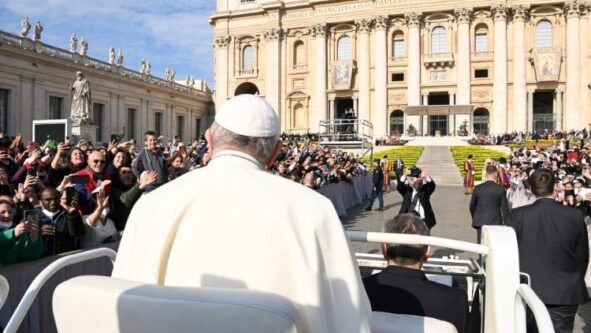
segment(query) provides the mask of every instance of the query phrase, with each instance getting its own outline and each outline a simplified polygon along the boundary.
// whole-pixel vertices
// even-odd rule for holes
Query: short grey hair
[[[211,125],[211,130],[213,138],[213,142],[211,142],[212,147],[227,146],[251,155],[261,163],[263,163],[270,157],[274,150],[278,140],[278,136],[264,137],[251,137],[238,134],[228,130],[215,122]]]

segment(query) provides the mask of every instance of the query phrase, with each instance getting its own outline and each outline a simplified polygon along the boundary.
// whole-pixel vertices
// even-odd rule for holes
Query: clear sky
[[[32,26],[39,20],[43,24],[42,42],[69,50],[69,40],[72,33],[76,33],[79,41],[84,34],[89,44],[88,55],[107,62],[109,48],[123,49],[125,67],[138,70],[141,59],[148,59],[152,66],[152,74],[163,78],[165,68],[170,67],[177,72],[175,80],[184,80],[187,74],[206,81],[213,90],[213,63],[212,28],[207,21],[207,16],[215,10],[215,0],[27,0],[0,0],[0,30],[20,35],[20,21],[27,15]]]

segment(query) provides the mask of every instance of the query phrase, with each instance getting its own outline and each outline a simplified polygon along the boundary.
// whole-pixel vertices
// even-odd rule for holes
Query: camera
[[[422,172],[423,171],[419,168],[415,166],[410,169],[410,173],[409,177],[413,177],[418,178],[421,176]]]

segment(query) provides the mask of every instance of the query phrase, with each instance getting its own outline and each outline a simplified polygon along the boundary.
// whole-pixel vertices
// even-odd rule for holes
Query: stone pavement
[[[463,186],[463,181],[459,169],[455,164],[451,152],[447,146],[426,146],[424,149],[417,163],[419,167],[426,170],[429,176],[431,176],[436,182],[436,184],[443,185]]]

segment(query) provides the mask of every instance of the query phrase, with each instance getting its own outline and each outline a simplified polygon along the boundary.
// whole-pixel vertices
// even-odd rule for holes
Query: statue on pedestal
[[[71,36],[70,41],[70,52],[75,53],[77,49],[77,45],[78,41],[77,37],[75,33],[74,32]]]
[[[91,95],[91,91],[89,82],[81,71],[76,71],[77,80],[72,84],[71,88],[74,92],[72,100],[70,115],[70,119],[74,122],[80,124],[87,123],[91,122],[90,116],[90,112],[92,105]]]
[[[120,49],[118,53],[117,60],[117,64],[118,66],[122,66],[123,65],[124,57],[122,51],[122,49]]]
[[[43,30],[43,26],[42,26],[40,21],[37,21],[37,22],[34,28],[34,40],[36,41],[40,41],[41,39],[41,34]]]
[[[146,67],[145,74],[147,75],[151,75],[151,65],[149,61],[146,61]]]
[[[174,81],[174,80],[176,73],[173,68],[172,70],[171,68],[170,73],[170,81]]]
[[[84,57],[85,56],[87,55],[88,47],[88,43],[85,37],[86,36],[83,36],[80,42],[80,55]]]
[[[164,73],[164,77],[166,81],[170,81],[170,69],[167,67],[166,66]]]
[[[140,63],[140,68],[139,70],[140,74],[145,74],[146,70],[146,60],[144,59],[142,59]]]
[[[21,22],[21,36],[26,38],[31,28],[31,26],[29,22],[28,17],[25,17]]]
[[[108,63],[110,64],[114,64],[115,62],[115,50],[112,46],[109,50],[109,58]]]

